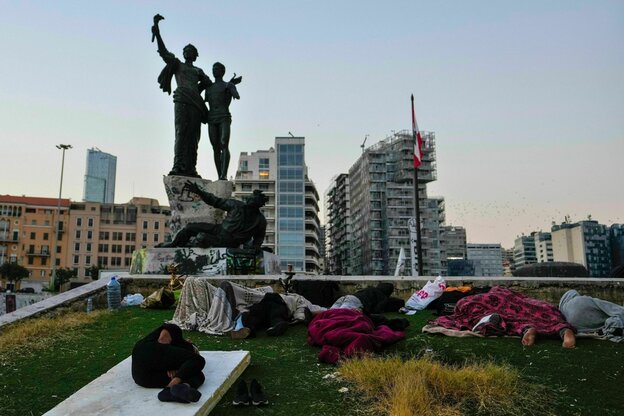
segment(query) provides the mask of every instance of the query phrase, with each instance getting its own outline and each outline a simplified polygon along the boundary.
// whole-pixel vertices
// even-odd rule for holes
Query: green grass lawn
[[[420,329],[432,316],[428,311],[411,317],[406,339],[393,346],[387,352],[407,356],[431,352],[444,362],[461,363],[467,361],[490,360],[511,365],[520,371],[526,382],[547,386],[540,400],[556,415],[624,415],[624,346],[605,341],[580,339],[575,350],[562,349],[560,340],[539,340],[533,348],[523,348],[518,338],[455,338],[421,334]],[[37,415],[45,412],[128,356],[137,340],[172,316],[174,312],[130,308],[111,313],[106,313],[93,322],[74,331],[71,338],[51,342],[46,348],[39,350],[19,349],[12,353],[0,355],[0,415]],[[355,415],[361,407],[358,393],[351,390],[345,394],[338,391],[345,384],[324,376],[336,372],[336,367],[317,363],[316,356],[319,349],[306,345],[306,327],[299,325],[290,328],[283,337],[270,338],[263,335],[249,340],[235,340],[193,332],[185,334],[203,350],[251,350],[252,363],[242,376],[246,381],[256,377],[265,388],[272,404],[262,408],[237,408],[230,405],[235,392],[230,390],[212,413],[216,415]]]

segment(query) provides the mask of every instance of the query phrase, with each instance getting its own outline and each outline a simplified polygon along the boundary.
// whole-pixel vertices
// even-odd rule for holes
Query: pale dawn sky
[[[624,2],[620,1],[370,1],[64,1],[0,1],[0,48],[3,58],[0,68],[0,114],[3,171],[0,194],[58,197],[61,155],[55,144],[73,144],[66,156],[63,198],[82,199],[87,148],[95,147],[118,156],[116,203],[124,203],[134,196],[152,197],[167,205],[162,179],[172,166],[174,134],[172,98],[159,89],[156,79],[163,66],[149,32],[155,12],[165,16],[160,29],[167,48],[181,58],[183,46],[192,42],[200,51],[196,64],[208,73],[216,60],[226,64],[228,80],[234,71],[244,78],[238,89],[242,99],[233,103],[230,176],[234,175],[240,152],[271,148],[276,136],[305,136],[309,175],[323,195],[333,175],[347,171],[357,158],[365,135],[369,135],[367,146],[387,137],[392,131],[411,128],[409,97],[414,93],[419,127],[437,134],[438,181],[431,185],[428,194],[445,196],[447,224],[466,226],[469,242],[500,243],[509,248],[518,234],[550,229],[551,221],[561,222],[566,214],[575,222],[588,216],[608,225],[624,222],[623,162],[624,139]],[[198,169],[203,178],[216,179],[206,126],[202,128]]]

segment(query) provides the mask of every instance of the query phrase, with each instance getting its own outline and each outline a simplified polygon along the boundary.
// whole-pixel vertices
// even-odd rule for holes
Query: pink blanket
[[[476,331],[485,336],[500,335],[522,336],[524,329],[531,327],[535,328],[538,334],[548,336],[558,335],[560,330],[567,328],[574,329],[567,322],[557,307],[546,302],[529,297],[500,286],[496,286],[486,293],[465,297],[458,302],[452,315],[439,317],[430,323],[436,325],[455,330],[472,330],[482,317],[495,313],[501,316],[500,323],[483,325]]]
[[[320,362],[335,364],[341,356],[349,357],[360,352],[376,352],[404,338],[406,333],[399,331],[394,331],[383,324],[375,328],[372,321],[360,311],[351,309],[333,309],[321,313],[315,316],[308,326],[308,344],[323,347],[318,356]]]

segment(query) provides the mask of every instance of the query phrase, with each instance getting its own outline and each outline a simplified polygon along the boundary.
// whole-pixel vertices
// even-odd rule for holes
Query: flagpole
[[[418,275],[423,276],[423,262],[422,255],[420,211],[419,203],[418,178],[418,167],[414,166],[413,176],[414,192],[414,207],[416,223],[417,246],[418,268]],[[412,118],[412,124],[414,148],[416,148],[417,140],[417,136],[413,94],[411,94]]]

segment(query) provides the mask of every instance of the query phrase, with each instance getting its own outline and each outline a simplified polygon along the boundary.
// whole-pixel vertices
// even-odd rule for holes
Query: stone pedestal
[[[248,249],[220,248],[196,248],[181,247],[177,248],[155,248],[138,250],[133,253],[130,274],[169,274],[167,267],[171,264],[175,264],[177,274],[201,276],[236,275],[276,275],[281,273],[279,258],[274,254],[260,250]]]
[[[225,215],[225,212],[205,204],[197,195],[188,192],[184,186],[186,181],[190,181],[197,184],[203,189],[221,198],[230,199],[234,188],[233,182],[221,180],[215,182],[199,178],[192,178],[180,176],[164,176],[163,180],[171,209],[171,217],[169,225],[172,235],[173,236],[189,222],[204,222],[221,224]]]

